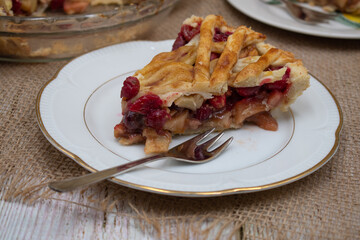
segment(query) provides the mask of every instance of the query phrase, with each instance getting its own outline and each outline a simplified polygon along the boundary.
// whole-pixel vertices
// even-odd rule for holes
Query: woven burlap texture
[[[286,50],[292,51],[296,57],[302,59],[309,71],[324,83],[338,99],[343,111],[344,125],[341,135],[339,149],[331,161],[310,176],[291,184],[276,189],[253,193],[211,198],[185,198],[164,196],[139,191],[120,186],[110,182],[105,182],[83,189],[80,193],[86,201],[81,201],[77,198],[68,203],[99,209],[138,220],[143,229],[153,229],[147,233],[163,239],[175,238],[180,239],[194,238],[209,239],[224,238],[224,228],[232,229],[225,237],[235,236],[246,239],[360,239],[360,176],[359,144],[360,134],[359,120],[360,116],[359,78],[360,68],[360,40],[342,40],[312,37],[277,29],[250,19],[233,8],[225,1],[183,0],[172,11],[170,17],[144,38],[148,40],[159,40],[175,38],[183,20],[193,14],[203,16],[210,14],[222,15],[232,26],[245,25],[267,35],[269,43]],[[53,179],[60,179],[85,174],[85,170],[53,147],[42,134],[36,122],[35,102],[37,94],[42,85],[50,79],[65,62],[33,64],[7,63],[2,62],[0,66],[0,180],[3,199],[10,202],[21,201],[27,204],[33,204],[37,201],[62,201],[75,193],[57,194],[47,189],[46,183]],[[200,228],[201,223],[208,223],[208,229]],[[210,232],[214,226],[222,226],[215,232]],[[170,226],[177,227],[178,231],[170,231]]]

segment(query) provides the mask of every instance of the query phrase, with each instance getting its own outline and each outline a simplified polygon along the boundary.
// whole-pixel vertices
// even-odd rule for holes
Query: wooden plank
[[[0,202],[0,240],[13,240],[17,239],[24,240],[31,239],[40,240],[63,239],[104,239],[108,240],[115,239],[135,239],[148,240],[157,239],[157,235],[154,229],[147,232],[142,232],[140,226],[133,221],[125,216],[120,216],[112,213],[108,214],[87,207],[58,200],[41,200],[31,205],[24,204],[19,202],[10,202],[2,200]],[[65,195],[64,200],[89,204],[83,196],[79,193]],[[171,226],[164,234],[166,235],[171,232],[176,239],[182,236],[179,234],[184,226]],[[210,231],[209,238],[212,239],[217,231],[221,226],[219,225]],[[2,189],[0,193],[0,199],[6,193],[6,189]],[[196,239],[196,236],[190,233],[185,235],[192,239]],[[212,224],[206,223],[200,228],[204,229]],[[225,236],[230,233],[230,228],[224,230]],[[103,199],[102,193],[98,193],[98,198]],[[129,209],[122,209],[122,212],[129,212]],[[238,239],[236,235],[232,239]]]

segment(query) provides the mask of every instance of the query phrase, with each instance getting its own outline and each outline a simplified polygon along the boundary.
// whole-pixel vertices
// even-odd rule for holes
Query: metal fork
[[[173,159],[174,160],[192,163],[204,163],[213,159],[226,149],[233,139],[233,137],[231,137],[218,147],[210,152],[209,149],[212,146],[223,136],[223,132],[219,133],[218,135],[203,143],[198,144],[203,140],[211,133],[215,130],[211,129],[184,142],[172,148],[167,152],[133,161],[125,164],[101,171],[65,180],[50,182],[48,186],[53,190],[60,192],[64,192],[73,190],[78,187],[95,183],[104,180],[120,173],[126,172],[134,168],[142,165],[151,162],[165,158]]]
[[[307,7],[298,2],[291,0],[280,0],[276,2],[283,3],[290,14],[294,19],[300,22],[308,24],[315,24],[324,22],[328,22],[328,20],[332,20],[336,18],[338,15],[337,13],[329,12],[324,12],[313,9],[309,7]],[[266,3],[270,3],[269,1],[263,0],[262,1]],[[275,2],[271,1],[272,4],[276,3]]]

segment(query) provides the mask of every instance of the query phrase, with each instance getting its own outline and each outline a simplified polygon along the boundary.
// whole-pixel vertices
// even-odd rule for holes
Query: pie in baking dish
[[[42,16],[46,10],[57,11],[62,11],[67,14],[75,14],[84,12],[89,6],[104,5],[109,5],[111,4],[116,5],[135,4],[140,2],[143,0],[0,0],[0,16],[22,16],[27,15]]]
[[[243,127],[244,122],[253,122],[263,129],[277,131],[277,122],[271,115],[270,110],[277,108],[287,112],[290,104],[309,86],[309,76],[301,61],[294,58],[292,53],[278,49],[264,42],[266,37],[262,34],[244,26],[236,28],[228,26],[221,16],[210,15],[205,18],[193,16],[185,20],[170,52],[164,52],[157,55],[145,67],[126,79],[121,90],[123,117],[122,121],[114,127],[114,135],[121,144],[128,145],[145,142],[145,153],[167,152],[172,135],[198,133],[213,128],[220,130]]]
[[[298,0],[301,2],[307,2],[310,4],[315,5],[322,6],[326,9],[324,10],[334,11],[338,11],[346,13],[360,14],[360,0]]]

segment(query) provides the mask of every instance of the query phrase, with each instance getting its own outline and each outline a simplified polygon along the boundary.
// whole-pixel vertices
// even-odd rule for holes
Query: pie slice
[[[114,135],[121,144],[128,145],[145,142],[145,153],[154,153],[167,151],[172,135],[200,133],[214,127],[219,131],[224,129],[241,128],[245,122],[253,122],[263,129],[277,131],[277,121],[271,116],[270,111],[276,108],[287,111],[290,105],[309,85],[309,76],[301,61],[294,58],[292,53],[278,49],[264,42],[266,36],[242,25],[237,28],[229,27],[221,16],[210,15],[205,18],[193,16],[185,20],[175,41],[171,52],[164,52],[155,56],[149,64],[125,80],[121,91],[123,118],[121,122],[114,127]]]
[[[360,14],[360,0],[297,0],[301,2],[306,2],[312,5],[322,6],[325,10],[332,11],[339,11],[345,13]]]

